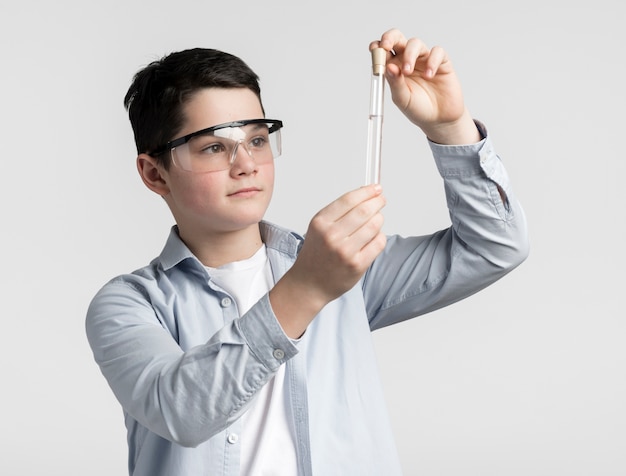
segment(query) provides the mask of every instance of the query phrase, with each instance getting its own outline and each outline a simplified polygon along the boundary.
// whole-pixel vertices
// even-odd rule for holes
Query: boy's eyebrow
[[[213,130],[209,128],[205,131],[199,131],[198,135],[208,135],[226,138],[233,139],[233,136],[238,136],[242,134],[244,136],[251,132],[255,132],[259,130],[270,130],[266,123],[250,123],[252,124],[233,125]]]
[[[253,126],[249,128],[255,130],[261,129],[265,129],[268,130],[269,128],[267,124],[268,123],[255,123],[253,124],[249,124],[249,126]]]

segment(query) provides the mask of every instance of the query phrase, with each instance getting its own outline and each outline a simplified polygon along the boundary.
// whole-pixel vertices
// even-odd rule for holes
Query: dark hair
[[[124,105],[128,112],[138,153],[148,153],[173,139],[183,126],[184,121],[183,106],[198,91],[205,88],[247,88],[254,92],[261,102],[259,78],[241,59],[231,54],[212,49],[195,48],[169,54],[136,72],[132,83],[124,99]],[[169,154],[160,154],[156,159],[169,168]]]

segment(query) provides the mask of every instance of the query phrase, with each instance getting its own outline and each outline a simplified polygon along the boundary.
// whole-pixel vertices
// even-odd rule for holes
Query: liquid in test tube
[[[382,145],[382,133],[384,98],[384,74],[386,62],[386,51],[382,48],[376,48],[371,51],[372,61],[372,68],[368,133],[367,161],[366,166],[366,184],[374,184],[380,183],[381,155]]]

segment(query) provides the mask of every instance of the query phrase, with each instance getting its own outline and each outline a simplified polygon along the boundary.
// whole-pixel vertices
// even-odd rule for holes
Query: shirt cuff
[[[269,295],[267,294],[243,316],[238,321],[238,325],[248,345],[257,358],[268,368],[272,370],[277,370],[279,366],[296,355],[298,352],[297,346],[284,332],[272,310],[269,300]]]
[[[480,122],[475,120],[475,122],[483,139],[477,143],[464,145],[442,145],[429,141],[429,145],[433,154],[440,175],[444,178],[449,178],[457,176],[471,176],[484,172],[487,177],[495,179],[496,172],[500,159],[495,153],[491,140],[484,125]]]

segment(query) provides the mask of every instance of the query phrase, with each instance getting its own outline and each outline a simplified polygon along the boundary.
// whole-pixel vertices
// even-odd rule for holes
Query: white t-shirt
[[[298,474],[295,445],[292,427],[289,419],[284,384],[285,366],[283,363],[273,378],[259,391],[247,412],[242,416],[243,430],[241,437],[241,470],[239,474],[261,476],[293,476]],[[241,316],[274,286],[274,280],[264,244],[250,259],[230,263],[218,268],[206,268],[213,281],[231,295],[235,302]]]

